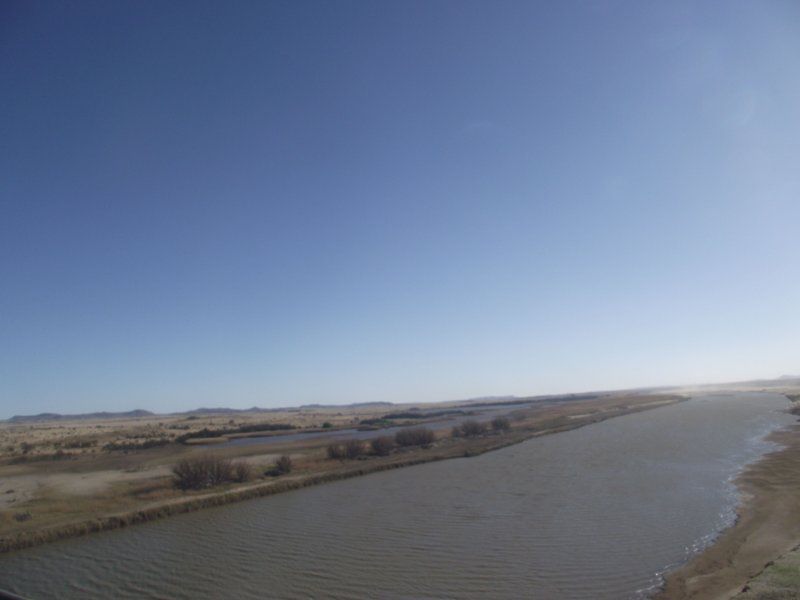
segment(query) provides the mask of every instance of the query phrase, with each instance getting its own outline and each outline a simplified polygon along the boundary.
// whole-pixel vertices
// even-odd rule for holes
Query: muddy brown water
[[[732,480],[743,466],[774,447],[762,440],[768,432],[795,421],[785,413],[786,399],[773,393],[700,396],[687,402],[621,417],[560,434],[542,437],[474,458],[451,460],[366,476],[180,516],[127,529],[64,541],[0,557],[0,587],[33,599],[56,598],[469,598],[606,599],[645,598],[659,584],[660,575],[709,543],[720,530],[732,523],[737,496]]]

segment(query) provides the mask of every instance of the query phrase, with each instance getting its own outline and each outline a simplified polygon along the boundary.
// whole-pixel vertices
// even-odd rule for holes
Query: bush
[[[364,446],[362,442],[358,440],[349,440],[342,444],[332,444],[327,447],[327,452],[328,458],[334,460],[354,459],[364,454]]]
[[[327,421],[322,424],[322,428],[327,429],[331,428],[334,426],[328,421]]]
[[[364,453],[364,447],[361,441],[353,439],[345,442],[344,447],[346,458],[351,459],[356,459]]]
[[[192,489],[200,489],[208,485],[208,478],[205,461],[197,459],[183,459],[173,467],[173,482],[176,487],[183,490]]]
[[[461,425],[461,433],[466,437],[473,437],[481,435],[485,433],[487,429],[486,425],[477,421],[473,420],[466,420]]]
[[[183,490],[209,488],[223,483],[237,481],[237,471],[231,461],[223,458],[208,456],[183,459],[173,467],[173,480],[176,487]]]
[[[434,432],[429,429],[422,427],[417,427],[419,428],[404,429],[397,432],[395,436],[395,441],[397,445],[406,447],[411,446],[421,446],[425,447],[429,446],[434,442],[435,438]]]
[[[388,456],[395,447],[395,440],[390,436],[381,436],[371,440],[370,444],[373,454],[380,456]]]
[[[332,444],[327,447],[327,454],[329,459],[336,460],[341,460],[345,458],[345,451],[343,446],[336,444]]]
[[[252,465],[243,461],[239,461],[233,464],[233,476],[235,481],[241,483],[253,480],[254,472]]]
[[[266,470],[264,474],[271,477],[278,477],[291,472],[293,468],[293,464],[289,455],[281,455],[273,464],[273,466]]]
[[[275,462],[274,468],[276,472],[280,475],[287,474],[291,472],[293,468],[293,463],[289,455],[281,455]]]
[[[462,433],[460,426],[456,425],[452,427],[451,434],[452,437],[455,438],[461,437]]]
[[[234,467],[233,463],[231,461],[224,459],[214,459],[210,461],[210,467],[208,471],[209,475],[209,485],[214,486],[235,480]]]
[[[511,426],[509,419],[504,417],[495,417],[491,422],[492,429],[497,432],[505,432],[510,430]]]

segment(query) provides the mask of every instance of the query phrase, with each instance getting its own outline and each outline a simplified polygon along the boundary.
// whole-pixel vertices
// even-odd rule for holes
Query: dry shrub
[[[487,429],[486,425],[477,421],[473,420],[466,420],[461,425],[461,432],[463,436],[468,437],[473,437],[481,435],[485,433]]]
[[[327,455],[329,459],[336,460],[343,460],[346,456],[345,451],[343,446],[336,444],[332,444],[327,447]]]
[[[492,429],[497,432],[505,432],[511,430],[511,425],[509,419],[505,417],[495,417],[491,422]]]
[[[421,446],[425,447],[429,446],[435,441],[435,433],[429,429],[422,427],[417,427],[419,428],[404,429],[397,432],[395,436],[395,441],[398,446]]]
[[[239,461],[233,464],[233,474],[235,482],[243,483],[252,480],[254,476],[254,470],[251,464],[244,461]]]
[[[209,480],[211,486],[217,485],[234,480],[234,465],[230,460],[217,458],[210,461]]]
[[[228,482],[236,481],[234,465],[230,460],[207,455],[199,457],[183,459],[173,467],[173,482],[176,487],[183,490],[208,488]]]
[[[395,440],[390,436],[381,436],[371,440],[370,444],[373,454],[380,456],[388,456],[395,447]]]
[[[356,459],[364,453],[364,446],[362,442],[358,440],[353,439],[345,442],[344,447],[346,458],[351,459]]]
[[[283,474],[287,474],[292,471],[293,467],[292,459],[287,455],[281,455],[275,462],[274,469],[279,475]]]
[[[337,460],[354,459],[364,454],[364,446],[362,442],[358,440],[349,440],[341,444],[332,444],[327,447],[327,454],[329,459]]]

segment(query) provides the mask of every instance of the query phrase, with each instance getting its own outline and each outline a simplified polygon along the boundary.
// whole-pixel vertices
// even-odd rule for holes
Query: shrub
[[[331,428],[333,427],[332,423],[331,423],[328,421],[327,421],[322,424],[322,428],[326,429]]]
[[[19,512],[14,514],[14,519],[18,522],[23,522],[31,519],[32,517],[30,511],[26,511],[24,512]]]
[[[341,460],[345,458],[345,451],[343,446],[336,444],[332,444],[327,447],[327,454],[329,459],[336,460],[336,459]]]
[[[228,482],[236,481],[236,471],[233,464],[230,460],[209,456],[183,459],[173,467],[173,479],[175,486],[182,490],[195,489],[202,489]]]
[[[510,430],[511,426],[509,419],[504,417],[495,417],[491,422],[492,430],[499,432],[505,432]]]
[[[292,459],[287,455],[281,455],[275,462],[274,469],[279,475],[291,473],[293,466]]]
[[[241,483],[253,480],[254,472],[252,465],[244,461],[239,461],[233,464],[233,475],[234,481]]]
[[[451,434],[452,437],[455,438],[461,437],[462,433],[460,426],[456,425],[452,427]]]
[[[184,459],[177,463],[173,468],[173,482],[176,487],[183,490],[192,489],[200,489],[207,486],[208,480],[204,462],[198,460]]]
[[[430,445],[434,442],[435,438],[434,432],[429,429],[420,426],[419,428],[403,429],[397,432],[395,436],[395,441],[397,445],[406,447],[409,446],[421,446],[426,447]]]
[[[231,461],[224,459],[213,459],[210,464],[209,477],[209,482],[212,487],[226,482],[235,481],[234,466]]]
[[[487,428],[485,424],[474,420],[466,420],[461,425],[461,430],[462,434],[466,437],[473,437],[481,435],[486,432]]]
[[[388,456],[395,447],[395,440],[390,436],[381,436],[371,440],[370,444],[373,454],[380,456]]]
[[[364,451],[364,447],[361,441],[353,439],[345,442],[344,447],[345,454],[347,459],[353,459],[357,458],[362,455]]]

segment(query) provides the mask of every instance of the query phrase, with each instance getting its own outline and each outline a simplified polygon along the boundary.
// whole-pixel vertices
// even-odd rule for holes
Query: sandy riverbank
[[[780,444],[782,448],[746,468],[736,482],[743,494],[743,501],[738,511],[738,522],[722,534],[714,544],[684,566],[669,574],[662,592],[655,596],[655,600],[712,600],[732,598],[741,593],[750,580],[760,574],[770,562],[795,548],[800,540],[800,424],[773,434],[768,439]],[[762,597],[788,598],[793,596],[773,596],[768,594]]]

